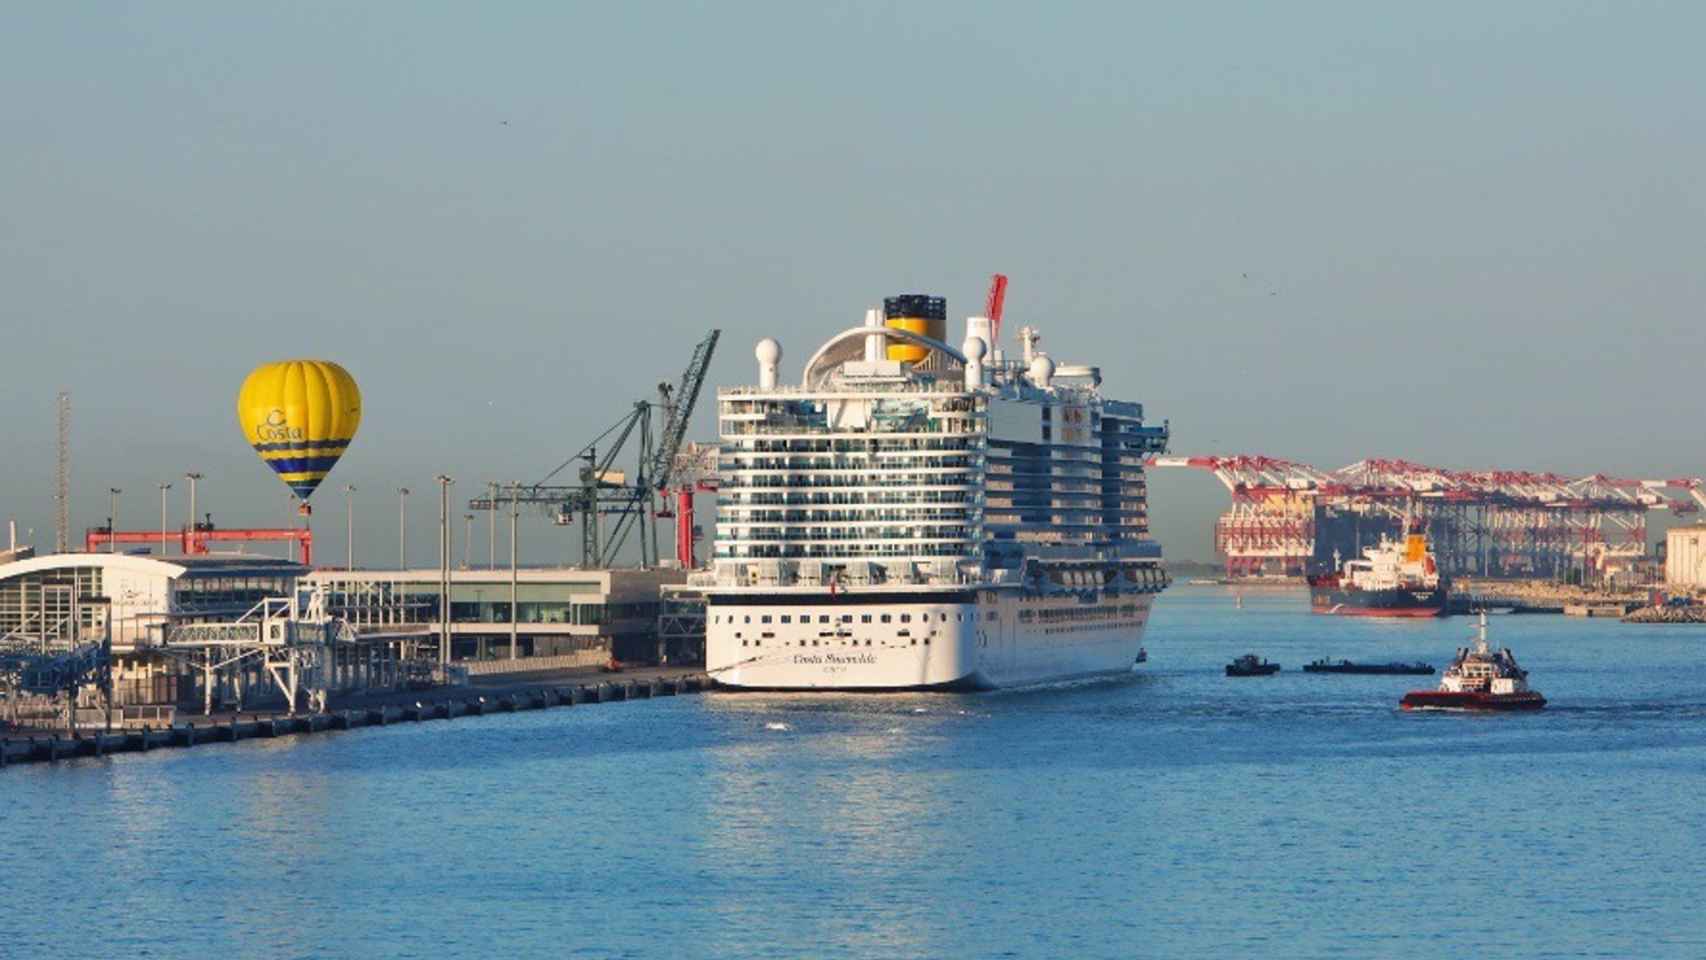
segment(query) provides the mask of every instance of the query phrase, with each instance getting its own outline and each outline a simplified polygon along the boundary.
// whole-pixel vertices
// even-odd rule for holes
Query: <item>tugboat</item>
[[[1252,653],[1241,656],[1225,666],[1225,676],[1232,677],[1265,676],[1274,674],[1281,669],[1280,665],[1263,659]]]
[[[1383,536],[1379,546],[1363,549],[1364,557],[1340,564],[1338,551],[1334,552],[1335,570],[1331,573],[1310,576],[1311,608],[1315,613],[1383,617],[1436,617],[1446,613],[1450,579],[1441,576],[1419,520],[1406,518],[1406,537],[1399,543]]]
[[[1302,667],[1305,672],[1316,673],[1377,675],[1432,675],[1436,669],[1430,664],[1421,662],[1407,663],[1396,662],[1380,663],[1359,663],[1346,660],[1331,661],[1321,658]]]
[[[1527,671],[1521,668],[1508,648],[1492,651],[1487,641],[1487,615],[1482,611],[1474,646],[1459,649],[1455,658],[1444,672],[1439,689],[1411,691],[1402,698],[1400,706],[1404,709],[1507,710],[1534,710],[1546,706],[1545,697],[1527,686]]]

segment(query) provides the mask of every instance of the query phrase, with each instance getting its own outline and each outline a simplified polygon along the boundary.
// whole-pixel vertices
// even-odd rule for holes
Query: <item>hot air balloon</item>
[[[260,365],[249,374],[240,388],[237,401],[237,415],[240,428],[257,453],[304,504],[346,450],[358,429],[361,417],[361,396],[353,377],[338,363],[320,360],[291,360]]]

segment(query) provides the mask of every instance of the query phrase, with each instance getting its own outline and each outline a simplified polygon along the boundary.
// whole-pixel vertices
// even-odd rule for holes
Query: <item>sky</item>
[[[724,331],[711,383],[750,383],[757,338],[781,340],[784,376],[886,294],[944,294],[952,318],[978,312],[990,273],[1010,275],[1006,329],[1035,324],[1055,357],[1101,364],[1107,392],[1170,421],[1177,454],[1263,453],[1334,467],[1375,455],[1467,468],[1499,467],[1663,477],[1706,474],[1700,446],[1706,78],[1697,61],[1706,5],[1511,1],[1495,4],[715,3],[32,4],[9,9],[0,39],[0,437],[0,515],[52,546],[56,392],[72,392],[72,529],[103,523],[116,486],[122,527],[158,525],[160,482],[171,481],[171,524],[185,516],[183,473],[202,471],[198,505],[224,527],[286,523],[286,493],[238,434],[233,396],[255,363],[304,355],[340,361],[363,386],[362,432],[315,499],[320,556],[342,560],[345,484],[353,484],[357,563],[396,562],[398,486],[410,486],[411,563],[436,563],[435,474],[453,475],[459,500],[491,480],[536,480],[681,369],[708,328]],[[1205,560],[1226,492],[1206,473],[1164,470],[1152,478],[1153,528],[1172,558]],[[532,518],[521,536],[524,560],[572,561],[579,535]],[[692,436],[711,440],[716,422],[707,397]]]

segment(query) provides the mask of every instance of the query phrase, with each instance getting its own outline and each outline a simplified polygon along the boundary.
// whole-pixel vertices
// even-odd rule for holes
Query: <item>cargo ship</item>
[[[1020,328],[1016,356],[1008,356],[989,317],[969,317],[958,345],[949,345],[943,298],[916,294],[895,297],[816,347],[793,384],[780,379],[781,345],[768,337],[757,344],[758,383],[719,389],[718,517],[712,570],[695,578],[707,601],[707,672],[724,687],[787,690],[973,689],[1024,686],[1131,672],[1145,657],[1141,641],[1153,601],[1168,584],[1159,546],[1148,536],[1145,459],[1167,447],[1168,427],[1146,425],[1141,404],[1103,397],[1098,367],[1060,362],[1039,349],[1036,329]]]
[[[1386,617],[1434,617],[1443,615],[1448,607],[1449,579],[1442,576],[1419,523],[1406,521],[1407,533],[1401,542],[1383,537],[1379,545],[1364,549],[1362,558],[1350,560],[1340,565],[1337,550],[1334,556],[1336,569],[1331,573],[1309,576],[1312,611],[1323,614]]]
[[[1410,691],[1401,699],[1400,707],[1406,710],[1428,709],[1443,710],[1533,710],[1544,708],[1547,700],[1527,685],[1528,672],[1518,665],[1509,647],[1492,651],[1488,643],[1486,614],[1482,611],[1474,646],[1459,649],[1453,661],[1446,669],[1437,690]]]

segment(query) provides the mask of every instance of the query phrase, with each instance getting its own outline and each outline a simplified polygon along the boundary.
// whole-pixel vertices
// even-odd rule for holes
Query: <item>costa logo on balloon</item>
[[[274,409],[267,417],[266,421],[255,430],[256,440],[260,442],[272,442],[305,439],[305,433],[302,429],[290,427],[285,414],[282,409]]]
[[[322,360],[293,360],[263,364],[253,370],[243,382],[237,397],[237,413],[240,429],[262,460],[305,503],[348,448],[356,433],[361,419],[361,395],[353,378],[340,364]]]

